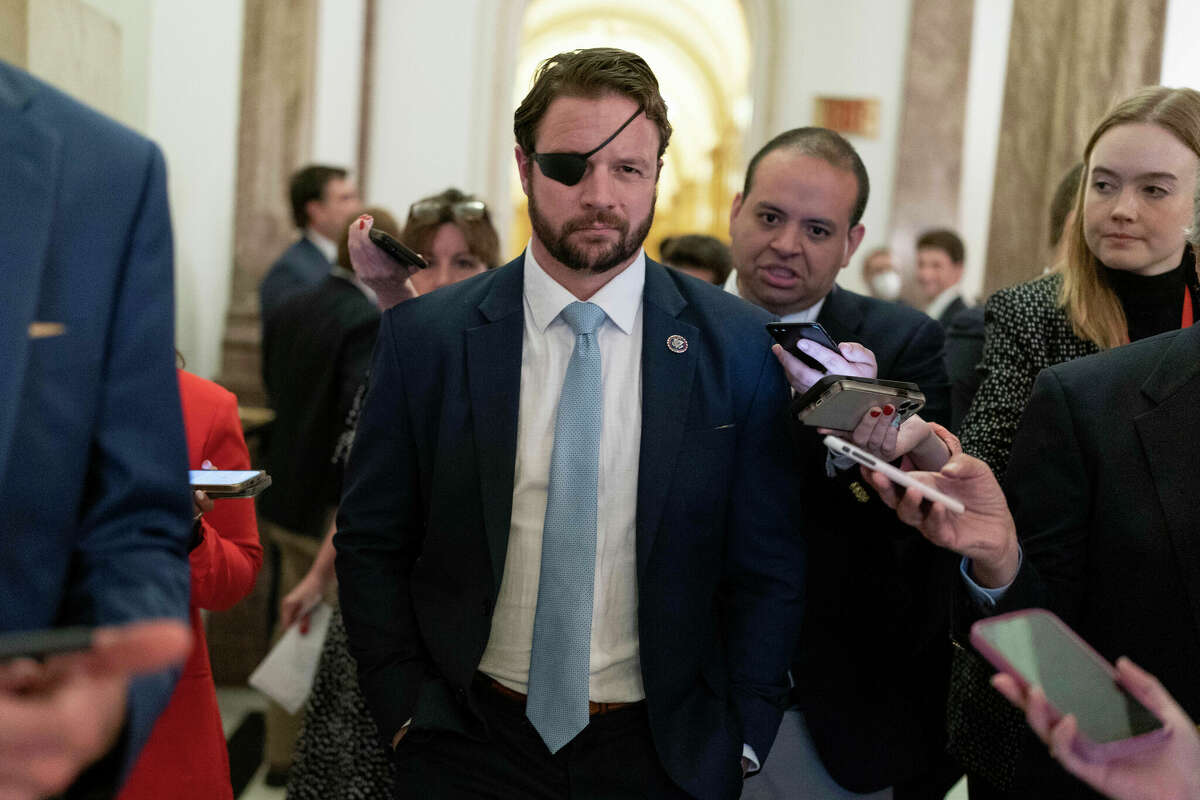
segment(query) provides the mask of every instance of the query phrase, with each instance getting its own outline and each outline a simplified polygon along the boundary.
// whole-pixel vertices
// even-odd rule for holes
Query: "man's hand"
[[[409,278],[418,270],[398,262],[370,241],[369,232],[373,224],[373,218],[364,214],[352,222],[349,229],[348,250],[353,269],[360,280],[375,292],[381,309],[386,310],[399,303],[416,297],[418,293]]]
[[[1041,689],[1022,690],[1011,676],[1003,673],[994,676],[992,684],[1012,703],[1025,711],[1029,724],[1066,770],[1098,791],[1117,800],[1140,800],[1145,797],[1160,800],[1200,800],[1200,735],[1192,722],[1156,679],[1124,657],[1117,661],[1118,681],[1138,700],[1164,722],[1170,736],[1167,741],[1149,751],[1100,763],[1090,763],[1082,760],[1073,748],[1077,727],[1075,716],[1068,715],[1056,721],[1050,705]]]
[[[967,507],[963,514],[952,513],[939,503],[928,503],[919,489],[911,488],[900,491],[885,475],[863,467],[862,474],[876,489],[885,503],[896,511],[900,520],[916,528],[932,543],[970,558],[973,577],[982,587],[993,588],[1007,586],[1015,578],[1020,560],[1015,525],[1002,490],[986,462],[961,453],[950,459],[939,472],[910,472],[911,476],[961,501]]]
[[[801,395],[826,374],[874,378],[877,372],[876,360],[872,351],[857,343],[845,342],[839,344],[839,353],[809,340],[802,339],[796,344],[799,349],[823,365],[826,372],[821,372],[808,366],[797,357],[789,353],[779,344],[772,345],[772,351],[782,367],[793,390]]]
[[[185,659],[192,645],[189,626],[177,620],[162,620],[96,630],[92,650],[53,657],[42,664],[24,658],[0,665],[0,798],[39,798],[63,792],[83,769],[109,751],[117,741],[125,719],[128,681],[135,675],[157,671]]]

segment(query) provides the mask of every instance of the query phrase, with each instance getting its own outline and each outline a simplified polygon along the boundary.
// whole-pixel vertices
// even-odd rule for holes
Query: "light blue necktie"
[[[574,349],[567,368],[558,405],[542,541],[540,576],[532,642],[526,715],[552,753],[556,753],[589,724],[590,649],[597,522],[597,500],[602,411],[601,355],[594,331],[606,317],[602,308],[590,303],[574,302],[564,308],[560,315],[576,334]]]

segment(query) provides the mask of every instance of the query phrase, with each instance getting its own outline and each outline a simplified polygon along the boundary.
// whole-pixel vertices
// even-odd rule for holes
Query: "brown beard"
[[[557,232],[541,213],[532,191],[528,198],[528,208],[532,229],[549,254],[564,266],[574,271],[601,274],[630,260],[640,249],[652,224],[657,193],[652,201],[651,208],[644,222],[630,234],[629,220],[624,220],[612,212],[602,211],[567,221]],[[570,243],[569,237],[573,232],[590,227],[598,222],[618,231],[618,239],[607,250],[590,257],[586,252]]]

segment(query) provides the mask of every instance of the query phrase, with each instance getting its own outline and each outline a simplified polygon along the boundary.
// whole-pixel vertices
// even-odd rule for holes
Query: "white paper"
[[[294,623],[288,628],[275,646],[249,677],[248,683],[275,701],[290,713],[295,714],[302,708],[312,687],[333,610],[327,603],[321,602],[312,611],[307,635],[300,633],[298,623]]]

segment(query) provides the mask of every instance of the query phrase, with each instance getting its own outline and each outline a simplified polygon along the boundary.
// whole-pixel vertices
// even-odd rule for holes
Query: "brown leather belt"
[[[527,699],[526,695],[505,686],[493,678],[479,673],[485,686],[495,693],[510,700],[524,705]],[[589,715],[600,715],[635,705],[642,701],[630,702],[601,702],[589,701]]]

